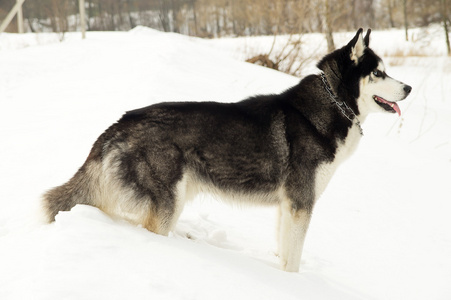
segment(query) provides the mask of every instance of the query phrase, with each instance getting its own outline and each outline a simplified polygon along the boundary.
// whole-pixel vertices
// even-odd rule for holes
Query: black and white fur
[[[369,47],[369,30],[364,39],[361,28],[347,45],[325,56],[318,64],[330,87],[329,93],[320,75],[309,75],[297,85],[278,95],[255,96],[237,103],[222,104],[213,102],[194,103],[162,103],[128,112],[97,139],[85,163],[68,182],[47,192],[42,198],[49,223],[54,220],[59,211],[68,211],[77,204],[93,205],[113,216],[120,216],[159,234],[167,235],[174,227],[185,203],[201,192],[213,193],[226,200],[263,205],[277,205],[280,211],[279,230],[279,252],[282,270],[298,272],[305,237],[315,203],[325,188],[338,165],[354,151],[361,137],[356,120],[363,122],[370,111],[394,111],[395,102],[403,99],[410,93],[410,87],[387,76],[382,61]],[[345,102],[355,115],[346,116],[331,99],[331,94],[336,96],[339,102]]]

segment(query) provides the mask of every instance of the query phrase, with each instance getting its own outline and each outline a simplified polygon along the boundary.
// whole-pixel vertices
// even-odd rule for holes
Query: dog
[[[119,216],[158,234],[167,235],[174,227],[185,203],[201,192],[213,193],[226,200],[262,205],[274,205],[279,207],[278,243],[281,269],[295,273],[299,270],[304,242],[314,206],[339,164],[353,153],[363,134],[361,124],[370,112],[378,111],[401,114],[397,102],[406,98],[411,91],[411,87],[388,76],[382,61],[369,47],[370,29],[363,38],[363,29],[359,29],[353,39],[346,45],[322,58],[317,65],[321,73],[307,76],[296,85],[280,94],[255,96],[236,103],[196,102],[161,103],[127,112],[98,138],[83,165],[68,182],[45,193],[43,197],[43,205],[48,221],[53,222],[59,211],[68,211],[77,204],[92,205],[113,216]]]

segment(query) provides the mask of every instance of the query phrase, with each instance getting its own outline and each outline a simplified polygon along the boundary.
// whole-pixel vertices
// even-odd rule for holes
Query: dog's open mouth
[[[393,113],[397,112],[399,116],[401,115],[401,111],[397,103],[388,101],[378,96],[374,95],[373,98],[376,102],[379,105],[387,111]]]

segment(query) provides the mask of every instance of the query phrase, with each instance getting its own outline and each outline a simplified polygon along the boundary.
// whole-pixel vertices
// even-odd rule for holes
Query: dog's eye
[[[373,70],[373,75],[376,77],[382,77],[382,75],[383,75],[381,71],[377,70],[375,70],[374,72]]]

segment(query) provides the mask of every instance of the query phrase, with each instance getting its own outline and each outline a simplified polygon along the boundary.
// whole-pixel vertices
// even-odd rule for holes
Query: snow
[[[418,38],[413,42],[403,42],[403,31],[372,32],[372,46],[386,59],[388,74],[413,86],[412,95],[400,104],[402,116],[379,114],[370,116],[363,125],[364,137],[355,154],[340,167],[316,207],[305,245],[300,272],[295,274],[278,270],[275,233],[276,208],[266,207],[229,206],[204,195],[186,207],[174,232],[168,237],[159,236],[121,220],[113,219],[93,207],[77,205],[71,212],[60,213],[53,224],[41,224],[38,200],[44,191],[69,179],[82,164],[96,138],[125,111],[162,101],[237,101],[253,94],[277,93],[297,83],[299,79],[271,70],[241,62],[246,47],[273,43],[271,37],[207,40],[158,32],[142,26],[128,32],[89,32],[86,40],[80,40],[80,34],[67,33],[63,42],[53,34],[0,34],[0,185],[0,299],[377,299],[451,299],[451,185],[451,60],[442,55],[439,35],[429,34],[430,41]],[[425,49],[427,56],[403,57],[401,62],[390,52],[396,49]],[[319,44],[318,35],[303,37],[304,45],[324,54],[325,44]],[[354,33],[339,33],[336,44],[344,44]],[[434,45],[430,51],[423,45]]]

